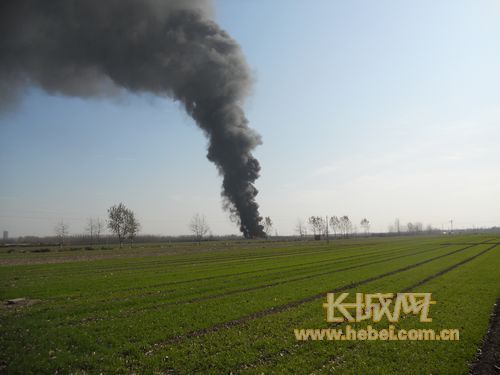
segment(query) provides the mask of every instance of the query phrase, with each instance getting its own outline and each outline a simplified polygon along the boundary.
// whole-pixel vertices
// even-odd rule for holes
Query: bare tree
[[[266,236],[269,236],[272,231],[273,227],[273,224],[271,218],[268,216],[264,218],[264,224],[263,222],[264,229],[265,234],[266,232]]]
[[[207,223],[205,215],[200,215],[197,213],[192,218],[189,226],[191,231],[195,236],[197,241],[200,241],[210,230],[208,223]]]
[[[91,244],[93,242],[95,225],[94,223],[94,219],[93,218],[89,218],[88,220],[87,218],[87,225],[85,228],[86,233],[90,236],[90,240]]]
[[[105,229],[105,225],[102,219],[98,218],[94,219],[94,234],[97,241],[98,242],[99,242],[101,234],[103,233]]]
[[[410,222],[408,222],[407,225],[407,232],[409,233],[413,233],[415,229],[414,226],[414,224]]]
[[[115,205],[108,209],[108,224],[107,222],[108,227],[118,238],[119,243],[121,249],[124,238],[126,237],[126,228],[125,224],[126,218],[125,220],[127,210],[128,210],[122,202],[117,205]]]
[[[134,212],[130,211],[132,210],[127,210],[125,217],[125,232],[127,237],[132,245],[133,242],[135,238],[141,227],[140,224],[136,218]]]
[[[301,238],[307,236],[307,227],[303,221],[302,219],[298,219],[295,227],[295,231]]]
[[[329,224],[332,229],[332,231],[334,235],[335,238],[337,235],[340,231],[340,221],[338,217],[336,216],[332,216],[329,221]]]
[[[135,214],[122,203],[117,204],[108,209],[108,228],[117,236],[119,241],[120,247],[122,246],[124,239],[128,238],[132,242],[138,232],[140,228],[140,224],[135,217]]]
[[[420,222],[416,222],[415,224],[414,222],[414,227],[415,231],[417,234],[423,232],[423,224]]]
[[[324,217],[316,216],[310,216],[308,220],[309,225],[310,225],[312,230],[315,237],[316,238],[324,234],[326,228],[325,225],[325,219],[322,218]]]
[[[69,225],[62,220],[58,222],[54,228],[54,231],[58,239],[58,241],[61,248],[64,244],[65,238],[68,236],[69,232]]]
[[[104,227],[104,225],[101,219],[99,218],[89,218],[87,221],[87,225],[85,229],[86,233],[89,235],[91,243],[95,241],[94,240],[98,241],[100,236],[103,231]]]
[[[352,231],[352,224],[348,216],[346,214],[339,219],[340,223],[341,231],[345,238],[346,237],[347,238]]]
[[[394,228],[395,232],[397,232],[399,234],[401,231],[400,222],[399,218],[397,218],[395,219]]]
[[[368,218],[365,218],[361,220],[360,224],[363,229],[364,229],[365,235],[368,235],[370,228],[370,222],[366,219]]]
[[[423,230],[423,224],[420,222],[413,222],[415,223],[409,222],[407,225],[407,231],[408,233],[417,234],[421,233]]]

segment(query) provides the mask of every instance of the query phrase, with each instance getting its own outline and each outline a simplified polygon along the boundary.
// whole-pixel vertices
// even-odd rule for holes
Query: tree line
[[[127,240],[131,245],[136,238],[141,226],[134,212],[121,203],[112,206],[107,210],[108,216],[105,221],[100,218],[88,218],[85,232],[91,243],[99,243],[104,232],[107,228],[118,241],[120,246]],[[348,215],[338,216],[333,215],[329,217],[315,216],[308,217],[306,221],[299,219],[294,229],[296,234],[302,239],[312,235],[313,239],[330,238],[348,238],[355,234],[370,235],[370,221],[365,217],[359,222],[359,226],[353,223]],[[422,222],[409,222],[403,225],[397,217],[388,229],[389,234],[417,234],[438,232],[438,230],[429,225],[424,230]],[[187,225],[194,238],[198,242],[208,237],[213,238],[206,216],[196,213]],[[60,247],[64,245],[66,239],[69,235],[69,225],[62,220],[53,228]],[[266,237],[273,236],[274,221],[267,215],[262,221]],[[276,231],[274,236],[278,236]]]
[[[89,235],[91,243],[98,242],[106,227],[115,235],[118,240],[120,247],[122,247],[125,240],[129,240],[131,244],[132,244],[139,231],[141,226],[133,211],[125,206],[123,203],[119,203],[110,207],[108,210],[108,220],[105,222],[99,218],[89,218],[84,231]],[[62,220],[56,224],[54,231],[59,244],[62,247],[65,243],[65,241],[69,234],[69,225]]]
[[[331,235],[334,238],[347,238],[355,232],[358,232],[356,227],[347,215],[341,216],[339,217],[334,215],[330,217],[314,216],[310,216],[307,220],[307,224],[301,219],[298,220],[295,228],[295,233],[302,237],[307,237],[309,228],[312,232],[313,236],[317,239]],[[368,236],[370,228],[370,223],[367,218],[363,218],[360,223],[360,225],[363,229],[364,233]]]
[[[99,243],[106,228],[117,238],[121,248],[126,240],[132,244],[141,228],[141,226],[134,212],[121,203],[109,207],[108,212],[108,217],[106,222],[99,218],[88,218],[85,233],[89,238],[91,243]],[[195,214],[189,224],[189,228],[197,241],[201,241],[209,232],[211,237],[210,228],[206,219],[205,215]],[[62,247],[69,235],[69,224],[62,220],[55,225],[54,230],[58,244]],[[269,225],[271,220],[267,217]]]

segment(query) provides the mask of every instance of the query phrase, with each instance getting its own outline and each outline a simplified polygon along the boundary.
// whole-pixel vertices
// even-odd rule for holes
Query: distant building
[[[4,230],[3,233],[3,240],[5,243],[8,239],[8,231]]]

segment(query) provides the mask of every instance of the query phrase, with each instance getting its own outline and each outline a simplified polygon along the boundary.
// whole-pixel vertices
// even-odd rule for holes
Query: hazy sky
[[[246,1],[222,0],[214,2],[216,20],[240,43],[257,80],[245,108],[252,127],[262,134],[264,144],[255,153],[262,165],[258,199],[263,215],[272,217],[280,234],[292,233],[297,220],[312,215],[349,215],[355,223],[367,216],[374,231],[384,231],[398,216],[402,223],[418,221],[440,227],[453,218],[455,227],[500,225],[500,21],[500,2],[496,1],[289,1]],[[205,214],[214,234],[239,232],[222,209],[220,195],[221,182],[214,165],[206,159],[206,141],[202,133],[175,102],[150,96],[129,96],[108,100],[53,97],[33,88],[16,110],[0,117],[0,228],[15,236],[52,234],[55,223],[64,218],[70,225],[70,233],[82,232],[88,217],[106,217],[106,208],[121,201],[136,212],[146,234],[188,234],[188,223],[194,212]]]

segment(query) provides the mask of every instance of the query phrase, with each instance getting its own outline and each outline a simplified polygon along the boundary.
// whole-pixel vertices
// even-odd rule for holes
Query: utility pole
[[[450,234],[453,233],[453,220],[450,220]]]

